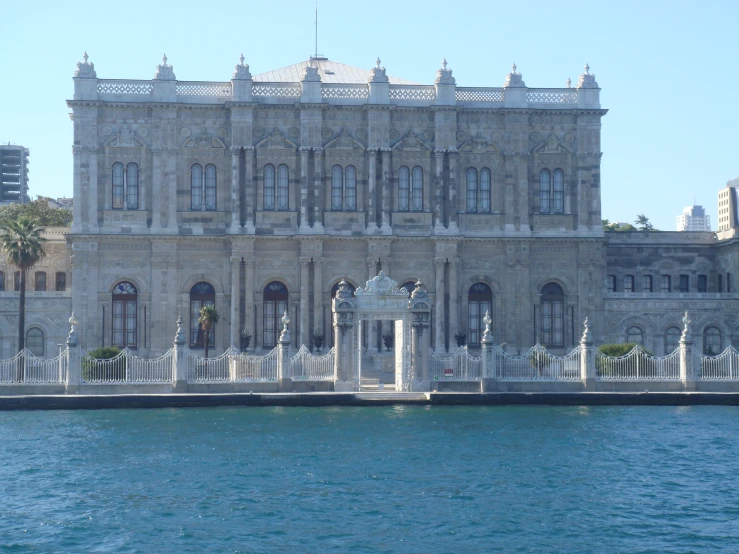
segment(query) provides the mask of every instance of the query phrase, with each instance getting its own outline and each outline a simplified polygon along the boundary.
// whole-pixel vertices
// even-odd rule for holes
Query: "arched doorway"
[[[121,348],[137,349],[137,289],[132,283],[124,281],[119,283],[114,287],[112,295],[112,345]]]
[[[556,283],[551,282],[544,285],[541,291],[541,332],[540,343],[545,346],[550,347],[563,347],[565,342],[564,331],[564,293],[562,287]]]
[[[215,306],[215,290],[211,284],[205,281],[201,281],[192,286],[190,293],[190,344],[191,348],[204,348],[204,334],[199,323],[200,311],[203,306]],[[209,347],[215,346],[215,324],[208,333]]]
[[[280,321],[283,314],[287,311],[288,307],[289,292],[287,287],[282,283],[278,281],[272,281],[266,285],[263,291],[263,346],[266,348],[273,348],[276,346],[282,326]]]
[[[479,282],[472,285],[468,292],[468,325],[467,344],[472,347],[480,347],[480,343],[485,326],[483,319],[486,313],[490,312],[492,318],[492,289],[485,283]]]

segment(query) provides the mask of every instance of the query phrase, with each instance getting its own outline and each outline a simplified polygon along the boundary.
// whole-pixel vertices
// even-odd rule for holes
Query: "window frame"
[[[654,292],[653,289],[653,279],[652,275],[642,275],[642,292],[646,292],[650,293]]]
[[[704,293],[708,292],[708,276],[704,274],[699,274],[697,278],[697,292]]]
[[[36,271],[34,274],[34,291],[39,292],[47,292],[47,275],[45,271]]]
[[[277,346],[280,332],[282,328],[281,319],[283,315],[289,308],[289,289],[285,284],[277,280],[273,280],[266,284],[262,293],[262,345],[266,348],[273,348]]]
[[[679,293],[690,293],[690,279],[689,275],[683,274],[679,274]]]
[[[660,275],[660,293],[671,293],[672,289],[671,276],[669,275]]]
[[[210,162],[203,167],[200,163],[193,163],[190,168],[190,211],[217,211],[217,169],[215,165]]]
[[[62,292],[66,291],[66,272],[59,271],[55,273],[55,292]]]
[[[565,328],[564,323],[565,313],[565,296],[563,288],[557,282],[549,282],[544,285],[541,290],[540,305],[540,341],[543,346],[550,347],[564,347],[565,343]]]
[[[111,345],[121,348],[137,349],[138,341],[138,291],[135,285],[129,281],[120,281],[114,286],[111,296]]]
[[[467,189],[466,200],[466,213],[491,213],[491,194],[492,180],[491,171],[487,167],[482,168],[478,171],[476,167],[469,167],[466,172]]]
[[[723,350],[723,337],[720,328],[714,325],[709,325],[704,329],[703,336],[703,354],[709,356],[718,356]],[[714,341],[715,337],[718,337],[718,349],[716,350],[712,347],[709,349],[710,342]],[[709,336],[713,339],[710,341],[708,340]]]
[[[479,281],[472,284],[468,290],[467,299],[467,333],[466,342],[469,347],[476,348],[480,347],[482,335],[485,329],[485,325],[483,320],[487,311],[493,316],[493,309],[492,309],[494,297],[492,287],[483,281]]]
[[[352,164],[345,167],[337,164],[332,167],[331,174],[331,211],[357,211],[357,174],[356,169]]]
[[[627,328],[626,335],[626,343],[631,344],[637,344],[643,347],[645,340],[645,332],[640,326],[636,325],[632,325]],[[639,339],[638,341],[630,339],[633,337],[638,335]],[[639,333],[631,332],[635,330]]]
[[[200,310],[203,306],[215,306],[216,296],[215,287],[207,281],[201,280],[192,285],[189,292],[190,324],[188,342],[191,349],[204,349],[204,345],[202,328],[199,322]],[[215,332],[217,324],[214,324],[208,333],[208,341],[211,348],[215,348]]]
[[[607,275],[606,284],[606,288],[607,292],[612,293],[618,292],[617,291],[617,276],[615,275]]]
[[[138,164],[131,162],[125,165],[121,162],[116,162],[112,164],[111,175],[111,210],[138,210],[140,202],[140,173]]]
[[[633,275],[624,275],[623,280],[623,292],[631,293],[635,292],[635,281]]]
[[[39,358],[43,358],[45,356],[46,344],[46,334],[43,329],[35,325],[28,328],[25,335],[25,348],[30,351],[32,355]],[[36,330],[40,335],[40,337],[37,335],[33,337],[30,334]],[[37,339],[40,338],[40,344],[34,344],[34,339]],[[34,347],[40,347],[40,350],[34,351]]]
[[[665,334],[665,341],[664,346],[665,350],[664,354],[668,355],[675,351],[679,346],[679,341],[682,333],[679,327],[675,326],[671,326],[666,329]],[[675,346],[671,348],[673,341]]]

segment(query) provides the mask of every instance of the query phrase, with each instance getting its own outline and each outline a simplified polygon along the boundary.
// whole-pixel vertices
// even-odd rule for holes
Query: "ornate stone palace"
[[[739,299],[734,291],[737,245],[730,233],[603,233],[601,222],[601,109],[598,84],[587,66],[575,87],[529,89],[514,64],[502,87],[458,87],[445,60],[432,85],[422,85],[389,76],[380,61],[369,71],[320,58],[253,76],[242,58],[229,82],[178,81],[165,56],[152,80],[99,79],[86,54],[74,76],[74,98],[68,101],[74,126],[74,224],[66,239],[71,262],[71,303],[78,318],[82,348],[116,344],[151,356],[170,348],[177,316],[182,314],[192,348],[204,343],[196,318],[201,305],[214,303],[221,317],[213,332],[216,353],[231,346],[261,350],[276,346],[283,312],[290,313],[293,345],[313,345],[316,334],[331,346],[331,300],[341,280],[357,289],[381,270],[409,290],[419,278],[428,290],[432,305],[430,346],[437,352],[456,347],[457,335],[473,348],[479,345],[486,311],[491,311],[494,340],[512,352],[539,343],[565,352],[578,342],[582,320],[589,316],[596,343],[632,340],[659,354],[674,347],[680,335],[680,315],[690,309],[697,346],[720,348],[736,340]],[[372,321],[363,330],[366,349],[382,348],[382,337],[392,333],[388,322]],[[45,320],[39,322],[49,349],[66,331]],[[2,322],[4,337],[12,336],[12,324]]]

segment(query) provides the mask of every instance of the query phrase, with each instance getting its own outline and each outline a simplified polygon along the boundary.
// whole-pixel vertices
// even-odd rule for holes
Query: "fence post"
[[[76,332],[75,327],[78,322],[73,311],[69,319],[70,331],[67,340],[67,371],[66,390],[67,394],[72,393],[79,393],[82,376],[81,358],[78,338]]]
[[[481,338],[482,356],[481,393],[491,392],[497,390],[497,381],[496,360],[493,348],[494,344],[494,339],[491,330],[492,319],[487,311],[482,321],[485,323],[485,329]]]
[[[288,327],[290,319],[286,310],[281,320],[283,324],[283,328],[279,337],[278,344],[278,356],[277,375],[280,392],[292,391],[292,380],[290,374],[290,370],[289,347],[291,339]]]
[[[680,367],[680,377],[683,390],[696,390],[695,370],[698,369],[692,367],[691,355],[693,342],[690,327],[691,322],[687,310],[682,320],[684,325],[683,331],[679,343]]]
[[[596,385],[595,351],[592,338],[590,331],[588,317],[584,322],[584,331],[580,341],[580,370],[582,383],[585,391],[596,391]]]
[[[185,334],[182,329],[182,319],[179,315],[177,322],[177,329],[173,344],[172,370],[173,384],[173,388],[175,392],[187,392],[187,362],[186,339]]]

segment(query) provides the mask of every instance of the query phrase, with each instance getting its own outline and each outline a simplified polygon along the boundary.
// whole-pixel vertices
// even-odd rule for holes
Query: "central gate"
[[[418,280],[409,300],[407,290],[397,288],[397,283],[382,272],[366,283],[365,288],[359,288],[353,293],[344,280],[340,284],[332,304],[335,345],[334,376],[336,391],[355,391],[360,389],[362,366],[362,353],[361,342],[363,321],[394,321],[395,331],[395,377],[396,389],[400,391],[429,391],[428,365],[430,308],[431,303],[422,283]]]

